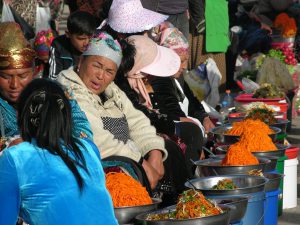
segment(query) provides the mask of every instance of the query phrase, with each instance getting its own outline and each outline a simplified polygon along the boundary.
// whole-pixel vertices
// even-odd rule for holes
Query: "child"
[[[46,31],[40,31],[36,36],[34,44],[34,50],[35,50],[37,54],[37,58],[35,64],[35,69],[34,76],[37,77],[48,77],[49,75],[49,55],[51,43],[53,42],[54,38],[53,31],[50,29]]]
[[[96,29],[98,24],[96,22],[94,16],[86,12],[76,11],[70,15],[67,21],[67,30],[64,35],[62,35],[54,39],[50,49],[50,57],[49,62],[50,66],[49,77],[51,79],[57,79],[58,74],[63,70],[67,69],[72,66],[76,66],[78,64],[79,58],[83,51],[85,51],[91,37]]]

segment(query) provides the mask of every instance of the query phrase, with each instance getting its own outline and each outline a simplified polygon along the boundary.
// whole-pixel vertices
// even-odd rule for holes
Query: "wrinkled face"
[[[67,37],[69,38],[72,44],[75,48],[76,49],[80,52],[84,52],[86,49],[91,38],[92,37],[84,34],[83,35],[75,34],[71,34],[68,32],[66,32]]]
[[[33,77],[33,72],[32,68],[27,68],[25,69],[14,69],[0,70],[0,92],[3,98],[9,102],[12,103],[16,103],[22,90],[26,87],[28,83],[32,81]]]
[[[114,79],[116,75],[118,69],[116,63],[109,59],[105,57],[101,56],[87,56],[89,57],[81,58],[79,65],[79,75],[83,82],[87,87],[90,90],[95,94],[98,95],[104,92],[107,87]]]
[[[174,76],[175,78],[179,78],[183,73],[185,69],[186,71],[188,64],[188,57],[189,59],[188,53],[176,53],[180,56],[181,62],[181,63],[180,67],[178,71]]]

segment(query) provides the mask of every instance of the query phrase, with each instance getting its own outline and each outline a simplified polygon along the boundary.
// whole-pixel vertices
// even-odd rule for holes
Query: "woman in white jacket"
[[[84,52],[79,64],[78,68],[73,68],[61,72],[60,77],[58,81],[66,87],[71,95],[76,99],[79,105],[86,115],[91,125],[94,137],[94,141],[100,150],[101,157],[106,158],[110,156],[124,156],[132,159],[142,165],[152,188],[154,188],[159,180],[164,174],[163,160],[167,158],[167,151],[165,150],[164,141],[161,137],[157,136],[155,128],[151,126],[147,117],[141,112],[135,109],[130,101],[127,97],[113,82],[122,60],[122,51],[118,42],[113,40],[111,36],[105,33],[100,33],[97,37],[92,39],[86,51]],[[177,71],[179,67],[179,58],[175,58],[178,62]],[[164,51],[169,51],[166,47]]]

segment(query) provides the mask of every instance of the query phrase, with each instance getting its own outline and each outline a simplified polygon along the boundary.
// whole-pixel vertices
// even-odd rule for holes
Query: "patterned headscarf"
[[[11,22],[5,22],[0,24],[0,68],[1,70],[8,69],[14,69],[29,68],[33,66],[34,59],[36,55],[35,51],[31,48],[28,42],[25,38],[20,27],[17,23]]]
[[[161,34],[160,45],[174,50],[177,54],[181,54],[182,53],[184,54],[188,54],[189,46],[188,41],[182,33],[176,28],[167,28],[163,30],[162,29]]]
[[[54,39],[54,37],[53,33],[51,29],[50,29],[46,31],[40,31],[36,36],[34,44],[34,48],[37,53],[38,56],[50,55],[49,54],[51,44]]]
[[[117,40],[114,40],[112,36],[105,32],[101,32],[92,38],[86,50],[83,54],[84,55],[89,56],[93,55],[106,57],[116,63],[119,68],[120,65],[123,57],[122,52],[121,46]]]

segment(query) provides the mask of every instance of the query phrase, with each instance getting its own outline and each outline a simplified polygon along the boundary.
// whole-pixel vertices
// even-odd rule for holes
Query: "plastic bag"
[[[205,99],[210,91],[209,81],[208,81],[206,68],[206,64],[202,63],[204,64],[201,64],[196,68],[190,71],[186,71],[183,76],[185,81],[193,93],[193,94],[197,99],[200,102]]]
[[[50,28],[50,24],[51,16],[50,7],[41,7],[38,5],[37,4],[36,17],[36,27],[35,32],[36,34],[41,31],[44,30],[49,30]]]
[[[292,78],[292,76],[289,72],[287,68],[283,63],[276,59],[267,57],[258,72],[257,80],[257,84],[268,83],[272,84],[280,88],[284,91],[287,92],[294,89],[295,87],[294,82]]]
[[[209,83],[210,87],[210,91],[208,95],[205,99],[206,103],[207,103],[213,107],[216,107],[220,100],[219,89],[219,87],[222,76],[215,62],[212,58],[210,58],[206,60],[207,76]]]
[[[3,1],[2,15],[1,22],[15,22],[14,17],[10,8],[8,4],[7,4]]]

